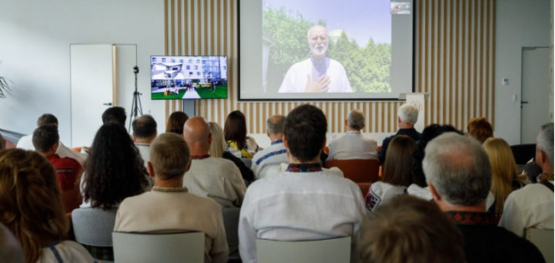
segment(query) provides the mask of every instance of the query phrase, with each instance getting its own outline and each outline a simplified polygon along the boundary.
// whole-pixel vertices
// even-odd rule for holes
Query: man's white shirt
[[[306,88],[307,80],[307,76],[312,76],[312,69],[313,67],[311,58],[306,59],[306,60],[296,63],[288,70],[279,90],[278,93],[304,93]],[[330,62],[326,74],[330,80],[329,88],[326,92],[330,93],[346,93],[353,92],[344,68],[338,61],[329,58]]]
[[[260,179],[265,177],[269,169],[272,167],[278,166],[282,163],[289,164],[289,159],[287,155],[287,151],[284,145],[282,140],[274,140],[270,146],[261,151],[257,152],[254,156],[252,160],[252,165],[251,169],[254,171],[255,179]]]
[[[359,131],[349,131],[344,135],[331,141],[328,145],[329,151],[327,160],[338,159],[378,159],[377,146],[377,141],[369,137],[364,135]]]

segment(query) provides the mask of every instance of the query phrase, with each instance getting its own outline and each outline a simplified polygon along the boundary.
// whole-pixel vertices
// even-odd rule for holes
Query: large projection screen
[[[415,8],[411,0],[239,0],[239,100],[247,101],[266,100],[336,100],[397,99],[401,93],[413,93],[413,17]]]

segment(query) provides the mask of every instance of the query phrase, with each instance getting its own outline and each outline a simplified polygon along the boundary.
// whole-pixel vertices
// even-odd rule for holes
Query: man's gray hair
[[[285,117],[282,115],[275,115],[267,119],[267,128],[269,133],[272,134],[283,134],[284,132],[284,125]]]
[[[539,133],[537,137],[537,148],[542,151],[547,155],[549,164],[554,165],[554,123],[547,123],[542,126]]]
[[[348,118],[347,119],[349,127],[359,130],[362,129],[365,124],[365,117],[361,110],[353,110],[348,114]]]
[[[417,107],[411,103],[404,103],[398,110],[398,116],[400,119],[402,123],[410,124],[414,125],[417,121],[419,112]]]
[[[485,201],[491,188],[492,172],[488,157],[485,151],[478,141],[474,139],[454,133],[445,133],[432,140],[425,148],[425,157],[423,161],[423,170],[428,184],[433,185],[437,191],[441,198],[454,205],[470,206],[479,204]]]
[[[324,26],[318,24],[316,25],[311,26],[307,32],[307,37],[310,41],[310,36],[311,38],[310,34],[314,28],[320,27],[326,30],[326,35],[327,33],[327,28]]]

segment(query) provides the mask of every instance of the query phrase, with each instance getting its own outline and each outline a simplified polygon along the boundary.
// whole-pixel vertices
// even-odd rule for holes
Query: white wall
[[[150,55],[164,55],[164,0],[96,0],[92,1],[78,0],[0,0],[1,13],[0,18],[0,75],[12,81],[13,94],[6,99],[0,99],[0,128],[28,134],[35,129],[37,117],[46,112],[52,113],[58,117],[60,124],[59,130],[62,141],[70,142],[70,56],[69,45],[73,43],[116,44],[124,43],[137,44],[139,73],[138,78],[138,90],[144,94],[141,98],[144,114],[151,112],[163,130],[164,120],[164,101],[150,101],[150,86],[149,65]],[[130,115],[130,103],[134,86],[130,85],[125,87],[120,87],[120,106],[125,107]]]
[[[520,124],[521,114],[520,109],[521,87],[521,67],[522,47],[542,46],[547,47],[551,45],[550,22],[550,0],[498,0],[496,8],[496,52],[495,67],[496,73],[495,102],[495,136],[503,138],[511,145],[520,144],[520,137],[521,129]],[[508,78],[510,83],[506,86],[502,85],[502,78]],[[513,95],[517,95],[517,101],[512,100]]]

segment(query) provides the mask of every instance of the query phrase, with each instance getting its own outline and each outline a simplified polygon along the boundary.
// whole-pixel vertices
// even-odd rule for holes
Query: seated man
[[[274,115],[267,120],[267,134],[271,140],[271,146],[268,147],[256,153],[252,160],[252,169],[255,175],[255,179],[259,179],[265,177],[267,170],[272,167],[278,166],[282,163],[289,163],[289,159],[287,156],[286,150],[283,144],[283,134],[285,117],[282,115]]]
[[[44,125],[38,127],[33,134],[33,145],[37,152],[48,159],[55,169],[57,174],[59,186],[62,191],[68,191],[74,189],[76,186],[76,181],[82,170],[81,165],[73,159],[67,157],[63,158],[56,154],[59,144],[59,137],[57,127],[53,125]]]
[[[358,231],[359,225],[365,213],[365,207],[359,187],[353,182],[322,170],[319,157],[321,150],[326,146],[326,134],[327,126],[326,119],[322,111],[314,106],[305,104],[298,107],[289,113],[285,120],[284,145],[288,152],[290,163],[286,171],[274,176],[259,180],[250,185],[246,195],[240,215],[239,230],[240,252],[243,262],[257,262],[256,239],[266,239],[290,241],[299,240],[314,240],[338,237],[352,236]]]
[[[538,178],[538,183],[530,184],[519,190],[512,192],[505,201],[504,208],[504,212],[498,225],[504,227],[508,230],[520,236],[524,236],[527,228],[532,227],[550,229],[554,229],[554,194],[553,189],[554,175],[554,123],[549,123],[542,126],[539,135],[537,136],[536,153],[536,163],[541,167],[542,172]]]
[[[107,109],[103,112],[102,116],[102,120],[103,124],[105,124],[109,122],[116,122],[121,124],[125,126],[126,118],[127,118],[125,110],[123,107],[115,106]]]
[[[357,245],[360,262],[369,263],[394,262],[465,262],[462,236],[456,228],[434,203],[408,196],[399,196],[394,198],[390,202],[380,206],[366,216],[361,227]]]
[[[338,159],[378,159],[377,150],[377,142],[373,139],[362,134],[361,131],[365,126],[365,115],[359,110],[352,110],[349,114],[345,123],[348,132],[345,135],[331,141],[328,146],[329,150],[327,160]]]
[[[76,160],[83,167],[86,160],[86,156],[80,154],[72,150],[67,147],[60,141],[59,146],[56,150],[56,154],[63,158],[67,157]],[[37,127],[45,125],[53,125],[58,128],[58,119],[54,115],[46,113],[40,116],[37,121]],[[33,143],[33,135],[28,135],[20,138],[18,142],[16,147],[21,149],[34,151],[35,149]]]
[[[205,249],[205,262],[227,262],[228,256],[228,249],[221,208],[217,203],[210,199],[201,197],[188,193],[187,188],[183,187],[183,175],[190,166],[190,154],[187,145],[180,136],[172,133],[165,133],[156,138],[151,146],[151,160],[148,164],[150,172],[155,177],[155,184],[151,191],[137,196],[126,198],[121,204],[118,210],[114,228],[115,232],[145,232],[149,233],[198,231],[206,234]]]
[[[488,157],[485,151],[477,140],[454,133],[447,133],[439,136],[431,141],[425,148],[425,157],[423,161],[423,170],[431,192],[436,203],[452,222],[457,226],[464,236],[466,260],[470,263],[475,262],[544,262],[543,256],[535,246],[523,238],[519,237],[513,233],[497,226],[495,218],[493,214],[486,213],[486,199],[492,183],[492,173]]]
[[[184,177],[183,186],[187,187],[192,194],[211,198],[225,207],[240,207],[246,191],[246,185],[237,166],[232,162],[223,158],[211,157],[209,153],[212,137],[208,123],[201,117],[192,117],[185,123],[183,136],[191,151],[191,167]]]
[[[152,142],[157,136],[157,124],[153,117],[149,115],[143,115],[132,122],[133,135],[132,133],[134,144],[138,149],[141,156],[146,166],[150,160],[150,146]]]
[[[382,164],[385,162],[385,158],[389,142],[396,136],[401,134],[406,135],[412,138],[416,142],[420,139],[421,135],[414,127],[418,119],[419,112],[417,107],[410,103],[404,103],[398,110],[398,123],[399,129],[397,133],[384,139],[382,144],[382,148],[379,154],[379,159]]]

